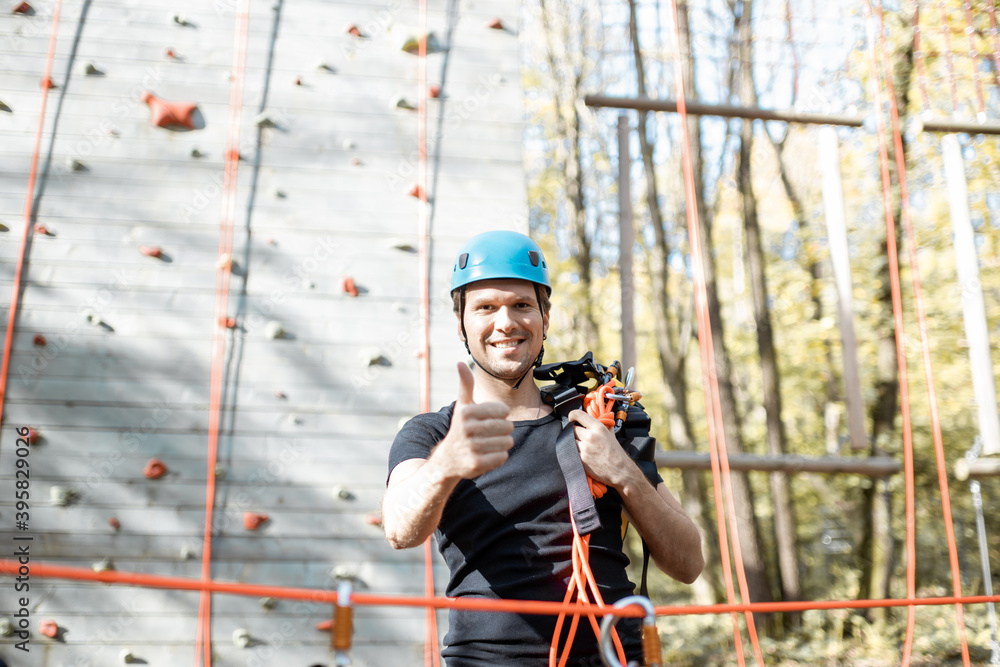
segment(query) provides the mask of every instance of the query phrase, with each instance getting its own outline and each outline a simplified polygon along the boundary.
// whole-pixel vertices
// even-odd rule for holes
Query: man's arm
[[[577,424],[576,431],[577,442],[585,468],[590,476],[617,490],[623,500],[629,518],[649,546],[650,554],[657,567],[670,576],[684,583],[692,583],[704,568],[700,532],[670,491],[662,482],[655,489],[618,443],[614,435],[600,422],[582,410],[574,410],[568,417]]]
[[[464,364],[459,364],[460,389],[448,433],[434,448],[428,460],[412,459],[401,462],[391,472],[382,504],[383,524],[387,541],[395,549],[409,548],[423,543],[438,526],[447,500],[459,481],[476,477],[503,464],[513,444],[513,423],[506,419],[510,408],[499,402],[473,404],[474,381],[470,369]]]

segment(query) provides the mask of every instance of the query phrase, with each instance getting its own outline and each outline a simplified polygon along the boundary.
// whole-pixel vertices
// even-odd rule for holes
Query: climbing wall
[[[199,579],[207,567],[213,580],[330,590],[345,579],[364,592],[422,594],[424,574],[423,550],[393,552],[383,540],[378,512],[390,442],[399,425],[428,402],[434,409],[454,398],[456,361],[462,358],[447,292],[453,257],[463,240],[484,229],[526,229],[516,2],[428,0],[424,35],[417,2],[290,0],[150,3],[137,0],[33,1],[4,5],[0,20],[0,300],[9,354],[0,438],[0,538],[6,558],[16,536],[30,536],[31,562]],[[329,605],[215,594],[208,610],[199,593],[31,577],[29,654],[16,649],[17,636],[0,637],[0,657],[10,665],[195,664],[197,636],[208,619],[214,665],[330,665]],[[358,609],[353,656],[356,665],[423,665],[424,610],[367,607]],[[30,521],[24,531],[15,531],[15,430],[30,427]],[[0,576],[0,614],[14,621],[14,579]],[[24,262],[14,328],[7,327],[22,255]],[[34,216],[25,223],[25,199],[34,198]],[[51,58],[49,33],[59,12]],[[422,312],[429,312],[427,350]],[[437,563],[438,592],[445,572]],[[210,513],[211,540],[203,540]]]

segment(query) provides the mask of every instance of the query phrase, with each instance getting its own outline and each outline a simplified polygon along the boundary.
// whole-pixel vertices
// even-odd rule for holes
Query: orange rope
[[[31,575],[35,577],[94,582],[158,589],[185,591],[204,591],[222,594],[295,600],[319,604],[337,604],[338,591],[217,581],[110,570],[97,572],[89,568],[64,566],[31,561]],[[563,613],[576,616],[587,614],[642,618],[646,613],[635,607],[619,609],[609,606],[602,608],[592,604],[566,604],[548,601],[402,596],[352,592],[350,598],[352,605],[364,606],[424,607],[538,615],[556,615]],[[795,611],[853,609],[1000,603],[1000,594],[992,595],[933,597],[908,599],[840,600],[699,605],[667,605],[654,607],[658,616],[710,615],[730,613],[777,613]],[[21,564],[11,559],[1,559],[0,575],[17,575]]]
[[[576,604],[590,604],[587,592],[588,586],[593,593],[594,601],[600,610],[606,607],[589,564],[590,535],[581,536],[571,513],[570,517],[573,536],[571,551],[572,572],[563,603],[570,604],[575,592],[577,599]],[[615,383],[613,378],[604,384],[600,384],[584,397],[583,405],[586,412],[611,430],[615,424],[614,400],[606,397],[614,389]],[[557,662],[558,646],[566,612],[562,612],[558,615],[549,653],[549,667],[564,667],[571,652],[580,616],[574,616],[568,630],[564,648]],[[586,475],[591,494],[596,498],[601,498],[608,491],[605,484]],[[622,664],[626,663],[625,654],[616,629],[612,628],[612,636],[618,656]],[[600,637],[600,628],[595,614],[586,614],[596,637]]]
[[[24,227],[19,246],[18,258],[16,263],[2,357],[0,364],[0,424],[3,415],[14,332],[20,298],[22,274],[26,257],[28,240],[32,233],[31,221],[33,216],[34,196],[41,142],[44,126],[56,42],[62,1],[56,0],[53,11],[52,22],[45,67],[42,82],[41,100],[34,147],[28,175],[28,182],[23,215]]]
[[[675,93],[682,137],[681,146],[689,243],[691,253],[703,381],[710,389],[704,393],[709,437],[708,441],[713,472],[713,484],[716,490],[717,512],[720,543],[728,599],[733,601],[734,595],[726,543],[725,521],[721,516],[725,509],[732,530],[729,542],[732,546],[741,598],[749,599],[736,515],[732,482],[724,433],[725,429],[722,418],[721,401],[713,351],[713,343],[704,267],[704,257],[700,239],[700,224],[697,210],[694,173],[680,50],[679,13],[676,0],[669,0],[673,20]],[[745,616],[748,632],[756,663],[762,667],[763,659],[752,614],[748,612]],[[741,637],[738,625],[734,616],[734,639],[739,667],[745,665]],[[727,504],[721,504],[718,491],[721,484]]]
[[[961,578],[951,510],[941,427],[930,350],[917,251],[918,247],[915,233],[913,229],[899,116],[894,86],[891,76],[885,74],[884,79],[888,95],[896,168],[900,189],[902,222],[908,245],[908,254],[921,347],[924,373],[927,390],[935,455],[953,586],[953,594],[957,597],[961,596]],[[962,605],[956,605],[956,615],[964,666],[968,667],[970,661]],[[880,39],[884,63],[890,62],[887,44]],[[876,5],[879,28],[884,25],[881,3]],[[908,529],[911,523],[908,515]]]
[[[420,302],[423,345],[421,361],[421,413],[430,412],[430,328],[429,229],[427,191],[427,40],[427,0],[419,0],[419,21],[421,34],[418,47],[418,192],[419,262],[421,298]],[[426,610],[425,667],[439,667],[440,661],[436,612],[431,607]],[[424,545],[425,575],[425,594],[432,597],[435,593],[433,567],[433,548],[432,541],[429,536]]]
[[[216,485],[215,486],[224,375],[224,360],[228,314],[228,298],[232,258],[232,241],[235,213],[244,77],[249,29],[248,0],[245,0],[238,14],[235,34],[229,106],[229,122],[222,189],[224,194],[221,219],[212,351],[209,416],[205,523],[204,527],[201,576],[203,581],[211,580],[212,527]],[[196,665],[211,666],[211,597],[209,591],[203,590],[200,598],[196,636]]]

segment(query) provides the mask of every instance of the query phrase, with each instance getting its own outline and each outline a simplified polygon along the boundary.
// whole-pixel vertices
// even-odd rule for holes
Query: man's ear
[[[466,343],[467,341],[463,331],[461,316],[460,314],[456,313],[457,329],[458,337],[461,342]]]

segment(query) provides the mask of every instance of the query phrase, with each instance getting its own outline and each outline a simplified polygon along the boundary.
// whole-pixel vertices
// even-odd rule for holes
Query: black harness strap
[[[583,396],[573,387],[560,387],[561,391],[550,392],[550,396],[555,413],[561,418],[562,430],[555,444],[556,456],[566,482],[571,514],[580,535],[586,535],[601,529],[601,524],[576,442],[573,424],[568,419],[569,413],[575,409],[581,409],[583,404]]]

